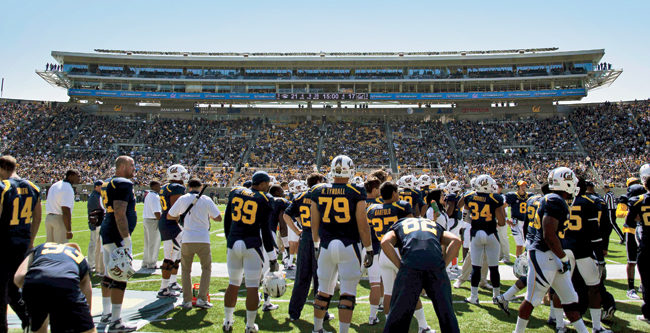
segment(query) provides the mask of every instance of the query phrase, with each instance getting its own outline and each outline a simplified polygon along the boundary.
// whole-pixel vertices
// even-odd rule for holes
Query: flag
[[[2,95],[4,87],[4,78],[2,78],[0,86],[0,96]]]

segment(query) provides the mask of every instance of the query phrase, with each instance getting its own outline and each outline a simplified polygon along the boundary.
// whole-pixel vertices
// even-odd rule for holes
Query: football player
[[[169,210],[174,204],[178,198],[185,194],[186,190],[184,183],[188,181],[190,176],[186,168],[179,164],[171,165],[167,170],[167,179],[169,183],[164,185],[161,190],[160,194],[162,213],[159,222],[159,229],[163,245],[164,259],[161,268],[162,279],[161,282],[161,287],[157,295],[157,298],[176,297],[181,289],[177,282],[177,274],[181,259],[180,252],[181,248],[182,230],[181,225],[182,221],[171,219],[168,215]]]
[[[296,196],[296,197],[285,211],[284,219],[288,227],[293,229],[295,233],[299,235],[300,241],[297,260],[295,281],[289,305],[289,318],[292,322],[298,320],[308,296],[310,286],[313,280],[313,289],[315,293],[318,289],[317,263],[314,253],[314,247],[311,230],[311,195],[309,191],[304,191]],[[307,186],[310,188],[323,182],[324,178],[321,174],[313,173],[307,179]],[[302,229],[297,228],[292,222],[292,218],[297,219],[301,225]],[[329,320],[333,319],[333,315],[327,313],[324,320]]]
[[[422,174],[418,179],[418,183],[419,189],[418,189],[421,195],[421,198],[424,199],[428,195],[431,190],[432,181],[430,176],[426,174]]]
[[[523,253],[525,244],[524,233],[524,222],[527,211],[527,200],[533,194],[526,192],[526,190],[528,185],[526,181],[521,180],[517,182],[518,190],[515,192],[510,192],[505,195],[505,201],[510,212],[510,218],[505,221],[510,225],[512,234],[516,245],[516,255],[517,257]]]
[[[377,313],[380,308],[381,298],[383,293],[378,258],[380,251],[380,242],[373,228],[372,222],[370,218],[367,219],[370,224],[371,241],[375,257],[372,266],[368,267],[367,271],[370,287],[371,288],[369,297],[370,309],[369,324],[374,325],[378,323]],[[367,194],[366,203],[368,207],[375,203],[381,203],[382,201],[380,197],[380,181],[375,178],[370,178],[363,184]]]
[[[445,267],[450,263],[451,259],[457,256],[461,241],[457,236],[444,230],[442,226],[430,220],[422,218],[407,218],[395,223],[382,238],[382,252],[398,269],[393,290],[394,296],[390,305],[392,310],[387,319],[384,332],[403,332],[410,326],[410,322],[420,298],[420,293],[423,288],[431,300],[439,320],[440,327],[443,332],[460,332],[457,320],[454,312],[449,278],[445,271]],[[396,247],[400,249],[401,259],[397,252]]]
[[[273,197],[273,201],[271,202],[272,208],[271,217],[269,221],[269,225],[274,241],[277,240],[276,231],[279,228],[281,234],[283,229],[286,235],[286,225],[283,219],[284,212],[289,205],[289,201],[284,198],[284,192],[280,185],[275,184],[270,187],[269,192]],[[265,312],[274,310],[278,308],[278,305],[271,303],[269,294],[264,293],[264,303],[261,309]],[[267,260],[265,260],[262,276],[266,275],[270,268]]]
[[[288,254],[287,259],[284,263],[285,269],[291,270],[295,269],[294,260],[298,252],[299,242],[299,233],[294,232],[294,228],[290,228],[288,223],[287,225],[288,229],[287,231],[288,235]],[[292,198],[296,198],[299,194],[303,192],[302,187],[300,180],[292,180],[288,185],[291,192]],[[296,226],[297,221],[292,218],[287,222]]]
[[[457,180],[452,180],[446,185],[447,193],[445,197],[446,205],[446,213],[449,218],[449,222],[446,230],[451,232],[459,237],[461,229],[467,230],[467,235],[465,235],[465,241],[463,244],[463,258],[467,258],[467,253],[469,249],[469,227],[464,227],[465,224],[462,218],[462,207],[459,206],[460,196],[462,189],[460,182]],[[455,271],[458,269],[457,262],[458,258],[452,260],[451,269]]]
[[[121,318],[121,312],[124,295],[127,283],[113,280],[108,276],[109,265],[113,251],[122,247],[132,254],[132,246],[131,235],[137,223],[137,214],[135,209],[136,201],[132,181],[135,171],[134,160],[128,156],[119,156],[115,162],[115,175],[102,184],[101,193],[106,213],[100,229],[100,234],[102,241],[102,249],[105,272],[101,282],[103,311],[100,322],[109,324],[109,330],[130,332],[138,328],[123,322]]]
[[[498,266],[500,246],[497,231],[497,226],[505,226],[505,214],[503,197],[496,194],[497,188],[496,182],[488,175],[482,175],[476,178],[476,193],[470,194],[464,198],[464,203],[467,207],[470,213],[471,225],[471,231],[470,254],[472,262],[471,286],[471,296],[465,301],[472,304],[478,305],[478,291],[483,260],[485,255],[490,273],[490,278],[493,289],[493,302],[498,305],[507,313],[509,313],[505,303],[500,302],[498,297],[500,294],[500,275],[498,270]]]
[[[73,243],[62,244],[50,243],[44,243],[31,250],[18,269],[14,278],[15,284],[23,290],[23,300],[28,311],[31,324],[31,332],[47,333],[48,320],[51,324],[51,332],[96,332],[90,310],[92,302],[92,288],[88,264],[78,245]]]
[[[637,316],[637,319],[650,324],[650,287],[650,164],[644,164],[640,170],[640,176],[641,180],[644,185],[646,192],[638,196],[631,197],[629,201],[629,211],[626,220],[626,225],[638,225],[636,229],[639,245],[638,258],[637,256],[639,272],[641,277],[641,285],[644,286],[642,295],[643,297],[643,304],[641,308],[642,314]]]
[[[599,229],[600,207],[596,201],[586,195],[586,183],[584,179],[580,179],[578,183],[579,191],[570,208],[570,218],[564,222],[558,235],[571,264],[575,269],[571,273],[578,271],[588,288],[590,313],[593,325],[593,333],[605,332],[612,333],[601,326],[601,310],[600,277],[604,268],[604,255],[602,247],[602,240]],[[556,330],[563,330],[564,322],[561,309],[555,309]],[[591,257],[595,255],[596,261]]]
[[[311,189],[311,199],[312,235],[314,242],[315,253],[318,260],[318,269],[319,289],[314,301],[314,332],[323,332],[323,320],[335,288],[337,272],[340,276],[339,325],[339,332],[344,333],[348,332],[356,300],[356,289],[361,276],[361,260],[359,244],[361,242],[366,252],[363,262],[365,267],[369,267],[373,264],[374,253],[371,242],[369,226],[366,215],[366,193],[364,188],[348,183],[349,179],[354,175],[354,165],[352,160],[344,155],[338,155],[332,160],[331,170],[335,183],[318,185]]]
[[[259,298],[258,293],[264,261],[264,255],[262,251],[266,252],[269,262],[270,272],[278,271],[277,255],[274,249],[275,245],[269,224],[272,208],[271,204],[273,197],[266,193],[269,189],[271,179],[265,171],[257,171],[252,177],[251,188],[237,187],[230,192],[225,214],[224,227],[227,238],[227,262],[229,278],[229,283],[224,298],[224,309],[225,315],[222,329],[227,332],[232,331],[234,321],[233,317],[239,289],[244,275],[247,292],[246,303],[246,333],[254,333],[258,331],[258,327],[255,323]]]
[[[627,297],[638,301],[639,297],[635,289],[635,273],[637,261],[638,245],[635,234],[636,223],[632,222],[629,225],[626,218],[622,230],[625,235],[625,239],[627,255],[627,267],[626,267],[628,286]],[[627,208],[631,203],[629,199],[630,198],[641,195],[645,193],[645,189],[640,180],[635,177],[627,178],[627,194],[621,197],[621,202],[625,204]]]
[[[397,221],[403,218],[408,218],[413,217],[410,204],[405,201],[399,200],[398,186],[394,183],[390,182],[385,182],[380,188],[383,203],[370,205],[367,213],[368,219],[373,226],[373,230],[380,242],[383,237]],[[379,260],[379,266],[382,280],[384,284],[384,305],[386,317],[389,315],[391,308],[391,298],[393,293],[395,280],[399,267],[394,264],[385,254],[380,253]],[[430,328],[427,323],[422,305],[422,303],[418,300],[413,314],[416,318],[418,322],[419,332],[430,332]]]
[[[19,178],[15,171],[17,164],[16,159],[9,155],[0,157],[0,221],[2,240],[2,252],[5,259],[5,263],[0,270],[0,319],[0,331],[7,332],[7,301],[21,321],[23,329],[28,326],[29,321],[19,290],[12,281],[12,277],[25,258],[28,249],[32,248],[34,240],[40,226],[42,210],[40,196],[40,189],[30,181]]]
[[[407,175],[400,178],[402,188],[399,191],[400,200],[407,201],[412,207],[414,216],[425,216],[427,207],[424,202],[423,199],[418,191],[417,184],[417,178],[411,175]]]
[[[578,310],[578,297],[572,285],[570,273],[571,266],[567,255],[563,250],[559,235],[564,223],[569,217],[569,208],[567,202],[571,197],[577,193],[577,178],[571,169],[564,167],[559,167],[549,172],[548,179],[550,193],[544,196],[532,224],[528,230],[529,234],[530,247],[528,252],[529,266],[527,281],[528,288],[525,300],[520,307],[515,332],[519,333],[524,332],[534,307],[539,306],[548,289],[552,287],[560,299],[567,317],[572,322],[575,329],[580,333],[588,332]]]

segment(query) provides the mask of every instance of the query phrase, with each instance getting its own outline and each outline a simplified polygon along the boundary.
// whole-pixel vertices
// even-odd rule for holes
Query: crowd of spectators
[[[260,129],[260,134],[255,142],[248,160],[251,165],[268,167],[273,166],[283,165],[289,168],[299,168],[312,165],[316,163],[318,140],[320,134],[321,122],[317,121],[304,121],[306,122],[284,124],[267,122]]]
[[[371,168],[381,166],[386,166],[390,164],[390,159],[385,132],[385,124],[383,121],[365,122],[344,122],[326,123],[327,128],[323,138],[322,164],[329,165],[331,160],[337,155],[344,154],[350,157],[354,162],[357,167],[366,168]]]

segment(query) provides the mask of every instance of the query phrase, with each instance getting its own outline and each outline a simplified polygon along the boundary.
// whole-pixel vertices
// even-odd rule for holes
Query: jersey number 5
[[[232,215],[232,220],[236,222],[240,221],[246,224],[252,224],[255,222],[254,217],[256,214],[258,206],[255,201],[248,200],[244,201],[245,200],[239,197],[235,197],[232,201],[233,208]]]

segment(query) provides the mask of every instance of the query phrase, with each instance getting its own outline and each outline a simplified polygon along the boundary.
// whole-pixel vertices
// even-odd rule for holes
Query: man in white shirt
[[[202,183],[197,179],[191,179],[188,183],[189,193],[179,197],[171,208],[168,213],[168,218],[172,219],[176,219],[185,213],[184,220],[184,226],[182,238],[181,255],[183,298],[183,307],[187,309],[192,308],[192,300],[191,267],[195,253],[199,257],[202,271],[201,275],[199,292],[196,303],[197,307],[208,309],[213,306],[207,300],[208,289],[210,281],[211,270],[210,229],[210,219],[219,222],[222,220],[220,212],[215,203],[207,196],[198,197],[202,187]]]
[[[51,242],[63,244],[73,237],[71,226],[71,213],[74,207],[75,195],[74,190],[72,186],[80,183],[80,174],[78,170],[71,169],[66,172],[64,180],[59,181],[53,184],[50,188],[47,195],[46,210],[47,215],[45,220],[46,230],[46,238],[47,242]]]
[[[151,191],[147,191],[145,195],[143,216],[144,240],[144,246],[142,268],[149,269],[156,269],[158,255],[161,242],[160,234],[158,228],[158,222],[161,216],[162,211],[159,194],[161,187],[161,183],[155,180],[150,182],[150,187]]]

